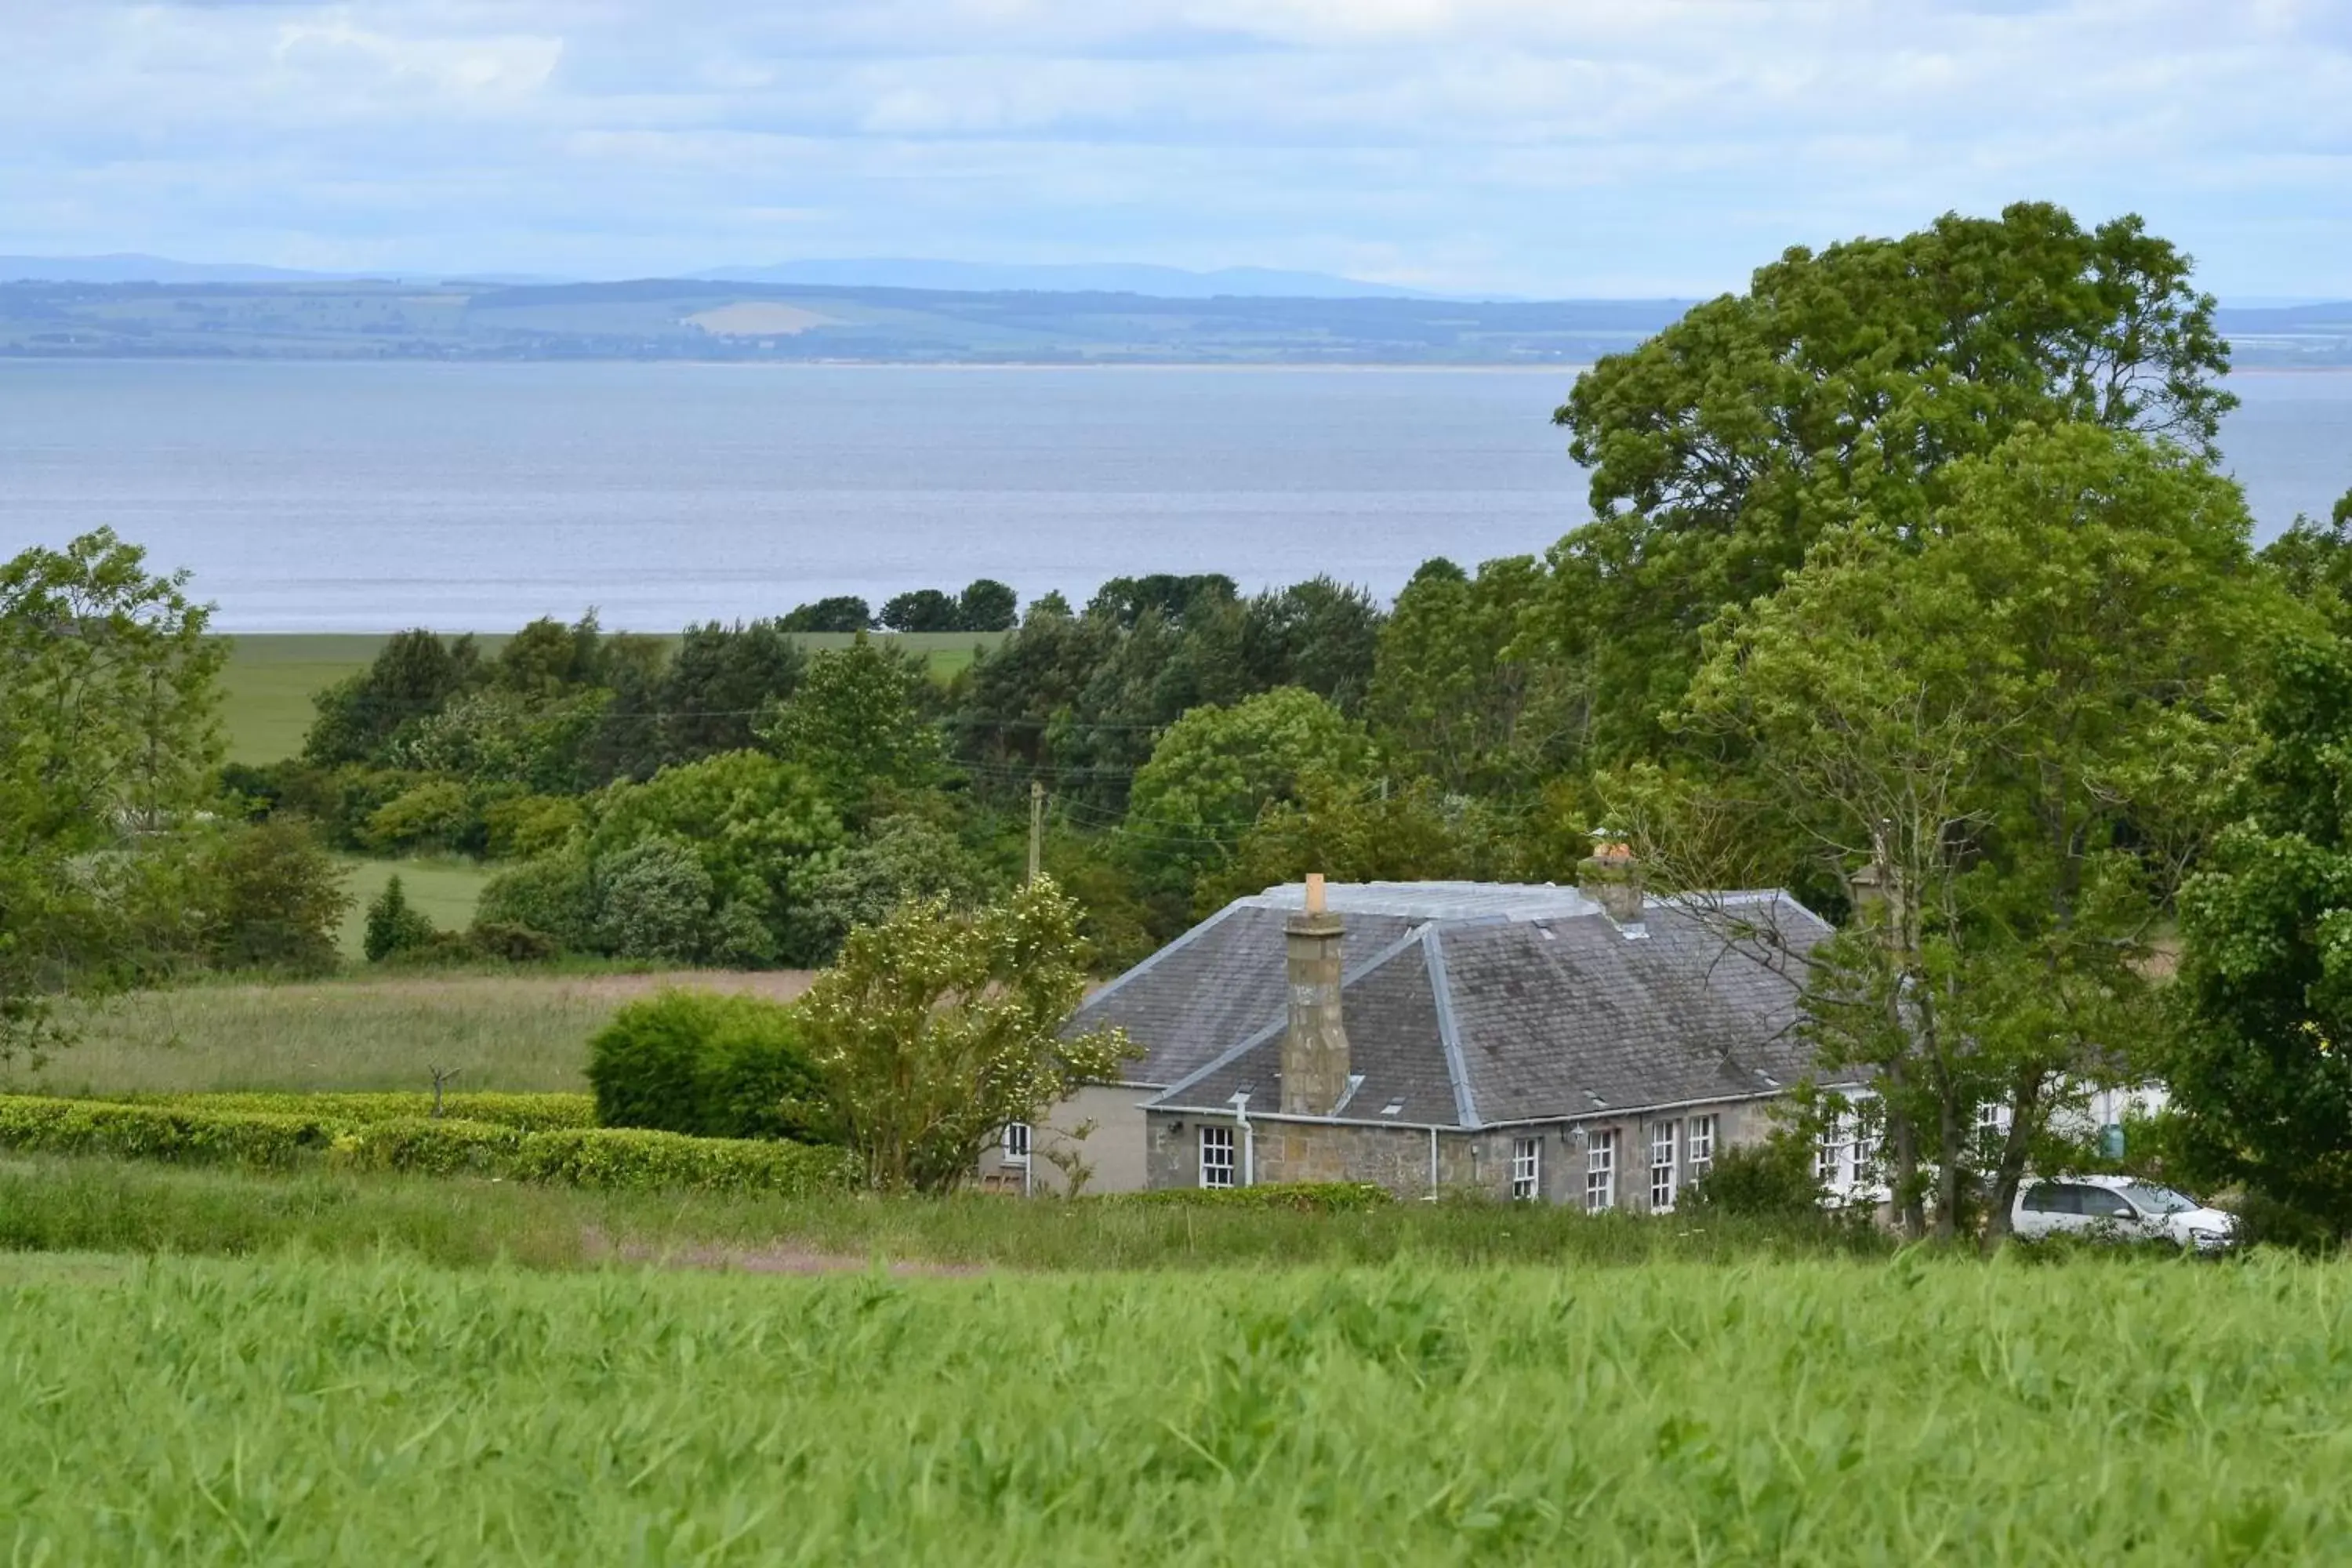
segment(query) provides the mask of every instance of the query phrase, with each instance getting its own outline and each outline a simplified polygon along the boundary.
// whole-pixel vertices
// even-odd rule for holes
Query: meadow
[[[587,1039],[625,1001],[670,984],[749,991],[782,997],[795,994],[808,978],[803,972],[627,973],[591,967],[578,970],[378,972],[314,982],[266,984],[218,980],[131,994],[70,1008],[67,1019],[79,1037],[35,1072],[21,1066],[0,1079],[0,1089],[45,1094],[420,1089],[430,1087],[431,1068],[456,1069],[465,1089],[543,1092],[583,1089]]]
[[[762,1278],[625,1268],[577,1275],[438,1268],[408,1258],[124,1259],[67,1254],[0,1259],[0,1355],[16,1394],[0,1408],[0,1534],[15,1561],[549,1563],[2231,1563],[2342,1560],[2351,1549],[2352,1268],[2289,1261],[2058,1268],[1927,1261],[1653,1262],[1622,1268],[1382,1267],[924,1278]]]

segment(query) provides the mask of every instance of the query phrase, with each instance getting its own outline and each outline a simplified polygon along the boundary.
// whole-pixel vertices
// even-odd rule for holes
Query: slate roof
[[[1581,893],[1549,885],[1430,883],[1332,885],[1328,902],[1345,920],[1342,1011],[1359,1086],[1337,1113],[1346,1119],[1463,1128],[1770,1094],[1807,1073],[1811,1057],[1794,1031],[1802,954],[1830,929],[1784,893],[1773,891],[1648,900],[1640,927],[1621,928]],[[1150,1054],[1127,1077],[1163,1091],[1148,1103],[1166,1109],[1220,1110],[1244,1090],[1262,1110],[1276,1108],[1286,993],[1282,927],[1304,893],[1295,885],[1239,900],[1089,1000],[1073,1027],[1120,1023]]]

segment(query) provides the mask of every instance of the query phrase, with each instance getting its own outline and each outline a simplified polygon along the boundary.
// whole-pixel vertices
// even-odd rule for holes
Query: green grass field
[[[245,634],[234,637],[224,677],[223,721],[229,760],[255,764],[277,761],[297,753],[314,714],[312,697],[317,692],[367,666],[389,634]],[[927,655],[934,677],[944,680],[971,664],[974,647],[995,645],[1003,634],[884,634],[882,639]],[[802,634],[797,639],[812,650],[847,646],[850,634]],[[477,637],[486,650],[494,652],[507,637],[490,633]]]
[[[0,1537],[18,1562],[1070,1563],[1995,1563],[2343,1562],[2352,1552],[2352,1268],[2288,1262],[2059,1268],[1818,1261],[1602,1268],[1372,1268],[951,1278],[752,1278],[628,1268],[576,1275],[443,1268],[403,1258],[136,1259],[70,1254],[0,1258],[0,1357],[14,1395],[0,1407]]]
[[[482,889],[495,874],[495,868],[464,859],[415,859],[395,860],[345,857],[348,871],[344,884],[353,900],[339,934],[338,946],[346,961],[362,960],[366,909],[394,874],[401,878],[404,898],[442,930],[463,930],[470,924]]]

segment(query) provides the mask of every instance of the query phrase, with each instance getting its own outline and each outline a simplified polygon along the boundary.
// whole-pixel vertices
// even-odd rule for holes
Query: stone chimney
[[[1608,917],[1622,930],[1641,931],[1643,921],[1643,888],[1640,866],[1622,836],[1606,828],[1593,833],[1594,853],[1579,865],[1579,890],[1600,904]]]
[[[1319,873],[1307,876],[1305,910],[1290,917],[1286,931],[1288,995],[1287,1026],[1281,1050],[1281,1110],[1284,1114],[1329,1116],[1347,1093],[1351,1067],[1349,1047],[1342,1024],[1341,1006],[1343,921],[1326,908],[1324,879]]]

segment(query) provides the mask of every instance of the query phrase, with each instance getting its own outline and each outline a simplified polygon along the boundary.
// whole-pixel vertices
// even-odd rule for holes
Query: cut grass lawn
[[[368,665],[390,634],[246,634],[234,637],[225,674],[223,719],[229,761],[260,764],[297,755],[314,714],[313,695]],[[970,665],[975,647],[993,647],[1003,634],[882,634],[879,639],[926,654],[934,678],[945,680]],[[847,646],[850,634],[801,634],[797,639],[812,650]],[[481,634],[477,639],[486,651],[494,653],[508,639],[505,634]]]
[[[750,1279],[665,1270],[563,1275],[283,1255],[251,1260],[0,1258],[0,1355],[16,1395],[0,1405],[0,1535],[16,1561],[909,1563],[990,1559],[1027,1563],[1991,1563],[2340,1562],[2352,1555],[2352,1267],[2290,1262],[2030,1268],[1919,1259],[1460,1268],[1421,1260],[1369,1268],[947,1278]]]
[[[449,858],[393,860],[346,856],[347,873],[344,885],[353,899],[338,935],[338,949],[348,962],[362,961],[366,910],[395,874],[402,879],[404,895],[412,908],[425,915],[438,929],[462,931],[470,925],[482,889],[496,873],[496,868],[470,860]]]
[[[422,971],[382,973],[306,984],[214,983],[140,992],[69,1011],[67,1020],[80,1036],[37,1072],[19,1068],[0,1082],[14,1092],[89,1094],[224,1091],[359,1091],[429,1089],[431,1067],[459,1069],[455,1087],[479,1091],[576,1091],[583,1089],[587,1039],[624,1001],[671,983],[790,997],[808,983],[804,972],[666,973]]]

